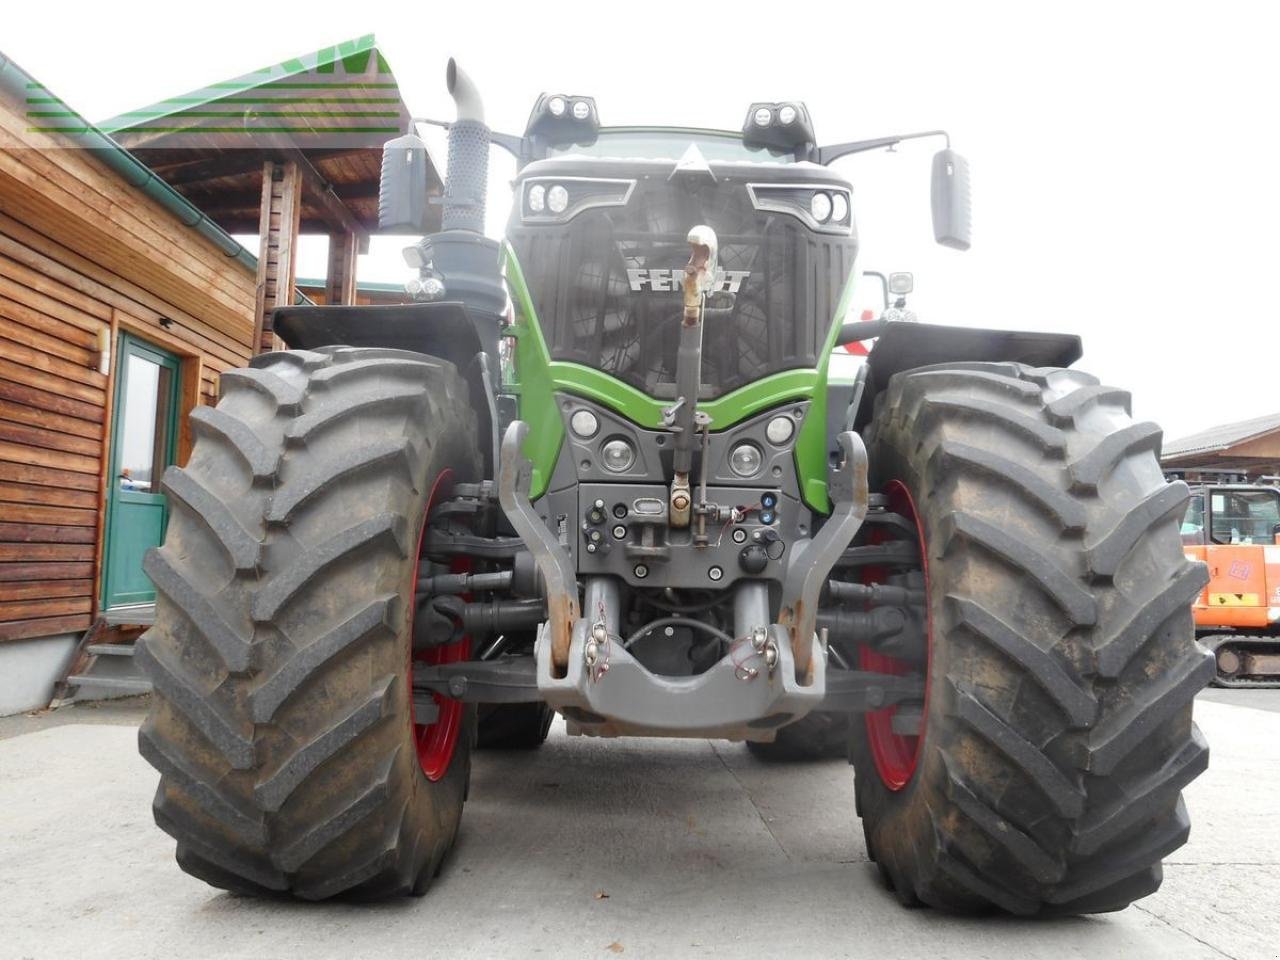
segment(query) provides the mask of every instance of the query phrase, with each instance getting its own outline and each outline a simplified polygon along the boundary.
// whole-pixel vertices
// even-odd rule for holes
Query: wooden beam
[[[156,150],[140,159],[170,185],[182,186],[260,171],[264,159],[281,159],[281,156],[268,155],[262,151],[236,149],[195,160],[162,162],[153,159],[164,155],[164,151]],[[313,163],[371,152],[369,148],[344,148],[328,150],[307,150],[304,155]]]
[[[250,190],[216,193],[206,200],[196,203],[202,211],[215,220],[220,217],[236,214],[244,215],[250,211],[257,211],[261,196],[260,185]],[[334,193],[341,202],[376,200],[379,194],[378,183],[361,182],[352,184],[330,185]],[[314,191],[308,190],[307,197],[314,197]]]
[[[358,264],[357,239],[352,233],[330,235],[328,261],[325,290],[325,303],[332,305],[351,305],[355,304],[357,263]]]
[[[299,229],[303,183],[302,171],[296,162],[278,163],[266,160],[263,167],[263,183],[259,227],[260,243],[255,310],[255,354],[273,350],[272,311],[279,307],[290,305],[294,299],[297,240]]]
[[[301,151],[294,147],[286,149],[286,156],[297,166],[312,197],[322,208],[335,226],[356,236],[361,252],[368,252],[368,232],[345,205],[332,186],[315,168]]]

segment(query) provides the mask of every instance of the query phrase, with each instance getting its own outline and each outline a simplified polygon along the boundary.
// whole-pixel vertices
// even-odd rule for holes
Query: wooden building
[[[158,487],[166,465],[184,462],[192,444],[187,415],[196,404],[215,402],[219,375],[271,344],[269,309],[295,300],[294,253],[299,231],[325,232],[338,239],[320,300],[351,302],[355,297],[355,250],[376,226],[377,153],[385,136],[321,144],[307,141],[305,132],[237,143],[200,133],[168,145],[155,124],[115,123],[115,136],[140,144],[146,163],[76,113],[0,53],[0,715],[47,704],[54,681],[68,669],[92,625],[147,622],[139,611],[154,603],[154,589],[142,571],[142,554],[162,539],[169,508]],[[204,103],[206,117],[222,96],[285,97],[313,71],[362,92],[347,70],[365,69],[380,83],[389,75],[369,36],[220,85]],[[260,258],[241,247],[229,231],[261,230]],[[393,84],[379,95],[394,98],[392,126],[398,130],[408,119]],[[192,130],[188,119],[170,111],[165,127]],[[284,77],[283,93],[271,90]]]
[[[1221,425],[1166,443],[1161,454],[1162,465],[1169,471],[1230,471],[1252,479],[1280,475],[1280,413]]]

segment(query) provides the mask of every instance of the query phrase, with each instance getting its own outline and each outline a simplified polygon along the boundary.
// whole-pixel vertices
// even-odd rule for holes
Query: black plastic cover
[[[884,389],[893,375],[903,371],[943,363],[970,362],[1017,362],[1036,367],[1067,367],[1082,356],[1082,342],[1078,335],[1057,333],[1002,330],[938,325],[909,322],[888,323],[872,349],[868,359],[870,396]]]

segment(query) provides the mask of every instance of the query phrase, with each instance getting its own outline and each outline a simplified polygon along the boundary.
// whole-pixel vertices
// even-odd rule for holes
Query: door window
[[[1211,507],[1212,516],[1211,533],[1213,541],[1220,544],[1234,544],[1273,543],[1273,529],[1280,523],[1280,491],[1266,490],[1242,490],[1219,490],[1213,492]]]
[[[171,371],[169,366],[137,353],[128,353],[120,437],[121,445],[116,482],[120,490],[159,493],[159,477],[167,460],[169,400],[172,394]]]

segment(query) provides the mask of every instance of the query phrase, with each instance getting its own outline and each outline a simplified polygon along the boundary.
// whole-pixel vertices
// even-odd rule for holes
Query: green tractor
[[[1190,604],[1207,577],[1183,556],[1178,525],[1187,489],[1166,483],[1158,464],[1159,428],[1131,421],[1129,395],[1074,369],[1079,337],[876,320],[844,323],[858,271],[851,184],[828,164],[908,137],[819,146],[803,103],[752,103],[741,131],[601,126],[591,97],[542,95],[521,137],[490,132],[475,87],[451,61],[447,80],[459,114],[451,125],[442,229],[408,248],[414,304],[283,309],[274,327],[290,348],[224,374],[219,404],[193,412],[194,453],[164,480],[174,508],[165,543],[145,563],[158,591],[156,622],[138,648],[156,688],[140,749],[162,775],[153,810],[188,873],[244,894],[371,898],[423,893],[457,836],[475,748],[536,749],[557,712],[571,735],[727,738],[774,760],[839,754],[851,760],[867,851],[902,903],[1029,914],[1115,911],[1158,888],[1163,858],[1188,838],[1181,788],[1207,767],[1207,747],[1192,721],[1192,699],[1215,669],[1193,638]],[[386,145],[380,212],[385,227],[417,232],[430,220],[423,142],[409,135]],[[968,166],[948,145],[932,161],[934,238],[961,250],[969,245]],[[514,204],[504,242],[483,236],[488,152],[493,143],[517,155]],[[833,347],[876,338],[867,361],[847,383],[828,376]]]

